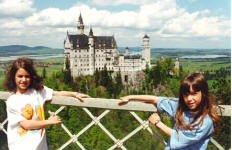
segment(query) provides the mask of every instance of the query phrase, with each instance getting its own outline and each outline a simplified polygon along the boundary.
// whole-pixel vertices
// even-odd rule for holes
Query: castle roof
[[[145,36],[142,38],[149,38],[149,37],[146,33]]]
[[[116,48],[117,44],[116,46],[116,40],[115,42],[114,36],[94,36],[94,44],[96,49],[109,49]],[[78,46],[77,46],[78,44],[80,49],[88,49],[89,45],[88,46],[89,38],[88,36],[84,34],[70,35],[69,34],[67,35],[70,41],[70,43],[74,44],[73,45],[73,47],[75,50]]]
[[[70,43],[74,44],[73,45],[73,47],[75,50],[78,46],[80,49],[88,49],[89,45],[88,44],[88,36],[84,34],[79,34],[77,35],[68,35],[69,37]]]
[[[116,46],[116,40],[115,42],[114,36],[94,36],[95,49],[96,48],[105,48],[107,49],[112,48],[116,48],[117,44]]]
[[[81,12],[79,18],[80,19],[78,19],[81,25],[82,23],[83,25],[83,20],[81,14]]]
[[[141,57],[141,55],[126,55],[125,54],[124,59],[140,59]]]

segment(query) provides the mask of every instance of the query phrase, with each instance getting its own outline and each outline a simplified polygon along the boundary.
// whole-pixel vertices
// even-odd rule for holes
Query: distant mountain
[[[15,51],[28,50],[35,50],[50,49],[54,49],[52,48],[41,46],[31,47],[23,45],[9,45],[7,46],[0,46],[0,51],[9,51],[7,52],[11,51]]]
[[[23,45],[10,45],[6,46],[0,46],[0,56],[9,56],[26,55],[33,55],[50,54],[63,54],[63,49],[57,49],[43,46],[39,46],[31,47]]]

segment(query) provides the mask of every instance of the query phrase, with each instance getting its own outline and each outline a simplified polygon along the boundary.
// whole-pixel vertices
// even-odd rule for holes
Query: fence
[[[163,144],[167,144],[159,135],[152,131],[152,130],[149,126],[149,122],[146,120],[142,120],[134,111],[152,112],[156,112],[156,108],[153,104],[144,103],[136,101],[132,101],[124,105],[119,106],[118,104],[119,100],[115,99],[92,98],[86,98],[84,102],[79,101],[74,98],[70,97],[58,96],[60,97],[53,97],[52,101],[49,103],[53,104],[57,104],[61,105],[59,109],[55,112],[51,112],[49,111],[50,114],[53,113],[57,114],[61,112],[66,106],[77,106],[82,108],[89,116],[92,120],[89,124],[84,127],[80,132],[76,134],[72,134],[67,127],[63,124],[61,124],[61,126],[64,130],[70,137],[71,138],[58,149],[61,150],[65,148],[71,143],[75,143],[81,148],[79,149],[85,150],[85,147],[78,141],[78,137],[84,133],[94,125],[97,125],[113,140],[114,144],[108,150],[112,150],[116,148],[120,148],[124,150],[128,149],[122,144],[138,132],[143,129],[146,130],[156,138]],[[129,112],[140,124],[139,126],[123,138],[122,139],[118,139],[108,130],[104,126],[100,121],[103,117],[107,115],[111,110],[124,110],[129,111]],[[231,106],[229,105],[220,105],[220,109],[217,110],[220,115],[224,116],[228,116],[228,118],[231,114]],[[106,110],[99,116],[94,116],[89,110],[90,107],[98,108],[102,108]],[[6,99],[10,96],[10,92],[1,92],[0,90],[0,100],[6,101]],[[1,123],[0,124],[0,131],[2,131],[6,134],[8,133],[4,127],[7,122],[7,118]],[[224,150],[224,149],[215,139],[211,138],[210,141],[220,150]]]

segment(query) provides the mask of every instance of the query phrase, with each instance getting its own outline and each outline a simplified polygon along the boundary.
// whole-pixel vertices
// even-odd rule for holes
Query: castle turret
[[[150,67],[150,49],[149,38],[145,33],[145,36],[143,38],[142,53],[142,57],[145,61],[145,66],[147,63]]]
[[[92,27],[90,27],[89,36],[88,42],[89,46],[89,74],[94,74],[95,68],[95,50],[94,37]]]
[[[127,46],[125,50],[125,55],[129,55],[129,48]]]
[[[179,58],[176,58],[176,60],[174,64],[175,69],[179,69],[180,65]]]
[[[81,14],[80,15],[78,21],[77,27],[78,31],[78,34],[84,34],[84,25],[83,20]]]

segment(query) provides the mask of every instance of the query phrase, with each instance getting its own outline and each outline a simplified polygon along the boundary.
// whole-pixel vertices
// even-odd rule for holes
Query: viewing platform
[[[157,108],[153,104],[145,103],[137,101],[131,101],[124,105],[117,105],[120,100],[116,99],[93,98],[85,98],[83,103],[75,98],[71,97],[59,96],[54,96],[50,102],[52,104],[57,104],[61,106],[54,112],[48,111],[51,115],[53,113],[58,114],[66,107],[70,106],[74,106],[81,107],[88,115],[92,120],[92,121],[76,134],[70,132],[70,131],[62,122],[61,126],[65,132],[69,135],[70,139],[65,143],[60,143],[59,150],[65,149],[68,145],[72,143],[76,143],[80,149],[84,150],[86,149],[78,139],[79,135],[80,136],[93,126],[96,125],[104,131],[114,143],[108,150],[112,150],[116,148],[120,148],[124,150],[128,149],[122,144],[137,133],[143,129],[150,133],[151,135],[165,145],[167,142],[151,129],[149,125],[150,125],[148,120],[144,120],[139,117],[136,113],[137,111],[144,112],[156,112]],[[111,111],[115,110],[123,110],[127,111],[137,120],[140,125],[124,137],[120,139],[117,139],[100,121],[103,117],[107,115]],[[217,111],[219,115],[224,116],[231,117],[231,105],[220,105]],[[98,116],[94,116],[89,110],[88,108],[95,108],[104,109],[103,113]],[[0,101],[6,101],[10,94],[9,92],[0,91]],[[7,136],[6,126],[7,122],[7,118],[2,122],[0,124],[0,132],[4,132]],[[216,140],[211,137],[210,141],[220,150],[225,150]]]

